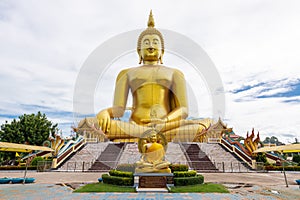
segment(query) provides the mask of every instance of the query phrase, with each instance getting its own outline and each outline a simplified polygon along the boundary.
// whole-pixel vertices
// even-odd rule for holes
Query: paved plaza
[[[178,193],[174,194],[170,193],[163,194],[157,193],[79,193],[73,193],[73,189],[67,186],[70,183],[78,183],[77,185],[96,182],[99,177],[101,177],[101,173],[94,173],[50,172],[41,172],[29,171],[26,176],[36,178],[36,182],[32,184],[4,184],[0,185],[0,199],[77,199],[154,199],[209,199],[213,200],[218,199],[300,199],[300,190],[295,181],[296,179],[300,179],[300,173],[294,172],[287,172],[287,178],[289,187],[286,187],[283,174],[279,172],[259,173],[203,173],[205,178],[205,182],[222,183],[230,190],[230,194],[206,193]],[[23,171],[17,172],[5,171],[7,172],[0,172],[0,177],[21,177],[25,174]]]

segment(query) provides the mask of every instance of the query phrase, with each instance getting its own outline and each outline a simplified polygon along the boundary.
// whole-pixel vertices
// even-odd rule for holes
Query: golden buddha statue
[[[166,161],[165,160],[165,154],[167,146],[167,142],[164,136],[153,129],[154,130],[149,130],[144,133],[139,140],[138,146],[139,150],[142,155],[140,161],[137,162],[135,172],[138,173],[171,173],[171,171],[169,167],[170,163]]]
[[[115,86],[114,99],[113,107],[102,110],[97,114],[96,119],[90,119],[91,123],[96,123],[101,130],[106,134],[107,138],[116,142],[121,141],[125,142],[136,141],[146,131],[154,128],[164,134],[168,141],[191,141],[204,129],[208,128],[211,123],[211,119],[199,120],[186,120],[188,113],[188,105],[186,91],[186,85],[184,76],[182,72],[178,70],[164,66],[162,60],[164,52],[164,40],[162,35],[155,27],[154,20],[151,11],[148,22],[148,28],[141,33],[138,39],[137,50],[140,60],[140,66],[123,70],[118,74]],[[129,92],[131,92],[133,101],[131,110],[131,114],[129,122],[120,121],[118,118],[122,117],[125,111]]]

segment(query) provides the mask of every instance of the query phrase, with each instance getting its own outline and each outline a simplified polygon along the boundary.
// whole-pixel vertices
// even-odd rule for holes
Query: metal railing
[[[52,167],[52,161],[38,161],[37,164],[37,172],[42,172],[51,171]]]
[[[256,168],[254,169],[249,168],[246,162],[216,162],[196,161],[185,161],[181,162],[175,162],[171,164],[184,164],[188,165],[191,170],[195,170],[201,173],[202,172],[208,172],[229,173],[238,173],[257,172],[261,172],[265,171],[263,163],[256,163]],[[116,161],[110,161],[82,162],[72,162],[71,161],[64,163],[66,164],[66,168],[64,169],[60,169],[60,171],[75,172],[98,171],[108,171],[112,169],[116,169],[118,162]],[[100,168],[91,170],[92,165],[95,165],[95,163],[100,163]],[[213,167],[212,168],[211,163],[213,163]],[[126,163],[129,164],[134,164],[132,163]]]

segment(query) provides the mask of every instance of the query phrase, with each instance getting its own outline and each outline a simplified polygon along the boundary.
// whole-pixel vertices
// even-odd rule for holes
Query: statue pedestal
[[[143,176],[139,177],[139,188],[162,188],[166,187],[167,183],[167,180],[165,176]]]
[[[134,175],[136,182],[135,181],[136,191],[139,192],[153,192],[155,189],[155,192],[168,192],[169,186],[174,186],[173,178],[173,174],[171,173],[137,173],[139,174],[134,174]]]

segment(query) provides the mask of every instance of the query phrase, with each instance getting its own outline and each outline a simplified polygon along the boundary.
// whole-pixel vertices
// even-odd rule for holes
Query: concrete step
[[[167,188],[142,188],[136,187],[136,191],[139,193],[167,193],[169,192]]]

